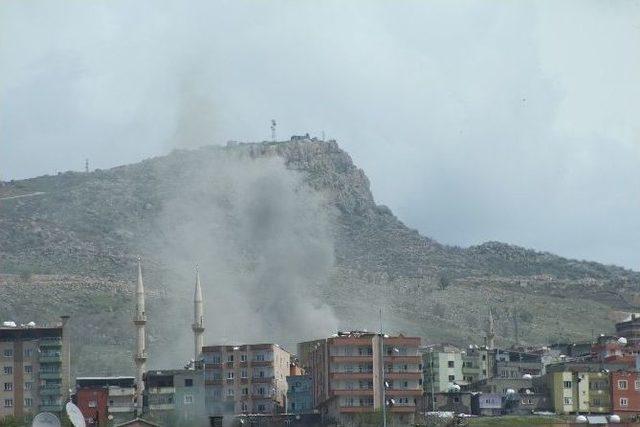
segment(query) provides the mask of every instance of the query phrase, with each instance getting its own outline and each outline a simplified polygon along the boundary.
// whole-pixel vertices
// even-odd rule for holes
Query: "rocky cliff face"
[[[204,215],[207,223],[196,223],[225,246],[216,246],[208,259],[219,271],[232,264],[225,279],[243,286],[252,283],[252,293],[270,292],[277,281],[293,281],[291,291],[313,284],[302,292],[329,304],[340,328],[375,328],[377,307],[383,306],[389,329],[422,336],[428,341],[446,340],[481,343],[488,304],[495,308],[499,344],[514,342],[514,323],[517,318],[521,341],[540,343],[563,339],[588,339],[592,330],[608,332],[618,312],[635,308],[640,274],[616,267],[567,259],[493,241],[466,249],[443,245],[406,227],[388,208],[375,204],[366,175],[335,142],[296,141],[276,143],[240,144],[180,151],[132,165],[88,173],[69,173],[6,183],[0,189],[0,304],[0,313],[24,323],[30,320],[47,321],[63,312],[73,315],[78,344],[74,356],[80,373],[98,373],[89,361],[101,356],[102,374],[126,371],[131,368],[130,356],[117,348],[132,348],[131,309],[130,297],[133,287],[133,260],[140,253],[145,259],[151,311],[187,303],[191,293],[176,296],[174,282],[186,280],[183,272],[167,263],[167,248],[175,250],[170,257],[178,259],[187,249],[176,242],[185,231],[178,228]],[[290,251],[320,251],[320,260],[328,269],[305,273],[318,263],[296,260],[279,266],[289,274],[286,279],[262,274],[265,247],[278,252],[273,235],[266,235],[267,246],[256,248],[245,226],[256,233],[269,233],[269,227],[283,226],[269,215],[280,208],[268,202],[255,206],[252,200],[266,194],[277,194],[291,192],[284,200],[297,214],[287,221],[313,225],[310,236],[294,224]],[[188,312],[172,326],[150,321],[151,351],[161,352],[177,334],[188,334]],[[194,210],[171,217],[173,222],[167,228],[167,213],[172,201],[181,205],[193,200]],[[206,338],[211,342],[237,335],[237,331],[220,331],[212,324]],[[281,330],[293,320],[278,317],[265,320]],[[245,210],[260,209],[258,224],[242,216]],[[326,241],[331,244],[335,262],[328,262],[322,251]],[[207,236],[194,236],[208,251]],[[255,273],[259,279],[237,279]],[[308,239],[300,250],[297,239]],[[289,172],[281,176],[278,163]],[[252,190],[251,201],[242,195]],[[259,174],[253,165],[262,165]]]

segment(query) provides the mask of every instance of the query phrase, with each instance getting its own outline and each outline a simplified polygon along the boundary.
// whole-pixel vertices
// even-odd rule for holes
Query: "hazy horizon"
[[[91,168],[107,168],[165,154],[174,148],[270,139],[269,121],[276,118],[279,141],[303,133],[335,139],[369,178],[376,203],[387,205],[407,225],[445,244],[464,246],[495,240],[575,258],[640,269],[640,125],[637,120],[640,102],[640,2],[564,1],[503,3],[487,1],[452,4],[446,1],[362,2],[205,2],[143,1],[47,2],[34,9],[31,2],[8,0],[0,6],[0,179],[11,180],[83,168],[87,157]]]

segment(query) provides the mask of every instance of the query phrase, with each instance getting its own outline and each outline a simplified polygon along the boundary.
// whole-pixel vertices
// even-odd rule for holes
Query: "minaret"
[[[203,335],[204,331],[203,320],[203,299],[198,268],[196,265],[196,279],[194,297],[194,322],[192,325],[192,329],[194,333],[194,366],[196,366],[201,357],[203,344]]]
[[[143,376],[145,369],[147,356],[146,345],[146,336],[145,331],[146,319],[144,293],[144,288],[143,284],[140,258],[138,258],[138,273],[136,293],[136,311],[134,321],[137,331],[136,351],[134,355],[134,359],[136,367],[136,412],[139,417],[143,411],[143,395],[144,387]]]
[[[495,347],[495,342],[494,344],[495,336],[494,325],[494,321],[491,308],[489,308],[488,324],[487,337],[486,335],[487,343],[487,348],[490,349],[494,349]]]

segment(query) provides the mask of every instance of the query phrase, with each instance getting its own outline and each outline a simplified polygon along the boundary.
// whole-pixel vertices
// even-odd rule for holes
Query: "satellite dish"
[[[48,412],[41,412],[35,416],[32,422],[32,427],[60,427],[61,424],[57,416],[52,413]]]
[[[625,337],[620,337],[617,341],[618,343],[622,345],[626,345],[628,341],[627,340]]]
[[[609,417],[609,422],[612,423],[616,423],[616,424],[621,422],[621,419],[619,415],[614,414]]]
[[[70,420],[74,427],[86,427],[85,419],[83,414],[77,406],[71,402],[66,403],[66,412],[68,416],[69,420]]]
[[[578,415],[575,420],[577,424],[578,423],[587,423],[588,421],[587,417],[583,415]]]

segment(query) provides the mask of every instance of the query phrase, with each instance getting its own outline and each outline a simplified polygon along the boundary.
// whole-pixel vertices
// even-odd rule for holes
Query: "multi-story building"
[[[463,383],[463,353],[459,348],[448,344],[441,344],[441,345],[426,347],[420,349],[422,356],[423,377],[424,379],[423,386],[426,393],[433,393],[447,392],[451,390],[453,386]]]
[[[466,351],[462,352],[462,376],[464,381],[469,384],[491,377],[494,367],[495,358],[493,357],[494,351],[486,349],[486,347],[470,346]]]
[[[144,377],[145,385],[145,405],[144,412],[154,419],[161,420],[168,425],[177,425],[186,424],[194,426],[203,425],[208,425],[208,416],[205,405],[204,371],[200,369],[182,369],[180,370],[158,370],[148,371]]]
[[[69,339],[66,324],[68,317],[64,316],[59,324],[52,326],[36,326],[32,321],[27,325],[17,325],[13,322],[4,322],[0,329],[0,396],[0,418],[10,415],[19,417],[43,411],[56,413],[62,411],[69,394]]]
[[[287,413],[306,413],[313,412],[314,408],[313,399],[313,394],[312,379],[311,375],[292,375],[287,377],[288,390],[287,391]]]
[[[636,371],[616,371],[611,373],[611,386],[612,412],[618,415],[624,420],[640,414],[640,374]]]
[[[640,345],[640,313],[632,313],[623,321],[615,324],[616,334],[618,336],[626,338],[627,342],[632,346],[636,346]]]
[[[314,399],[316,406],[322,407],[324,416],[347,422],[356,415],[382,409],[382,405],[386,405],[386,409],[399,423],[410,423],[416,409],[417,399],[422,393],[421,357],[418,352],[420,345],[420,338],[415,337],[395,336],[391,337],[365,332],[340,332],[335,336],[322,340],[317,340],[310,348],[309,354],[306,358],[313,381]]]
[[[107,426],[108,419],[116,422],[129,420],[133,418],[135,407],[134,399],[135,395],[135,377],[121,376],[114,377],[80,377],[76,379],[76,383],[75,402],[81,411],[85,418],[87,425]]]
[[[205,368],[206,407],[210,415],[216,416],[253,413],[272,414],[284,411],[287,388],[286,378],[290,371],[291,354],[276,344],[251,344],[235,346],[205,346],[202,351]]]
[[[547,386],[554,411],[559,414],[582,413],[608,413],[612,410],[611,396],[610,373],[598,365],[579,364],[579,365],[560,364],[556,366],[550,365],[547,369]]]

